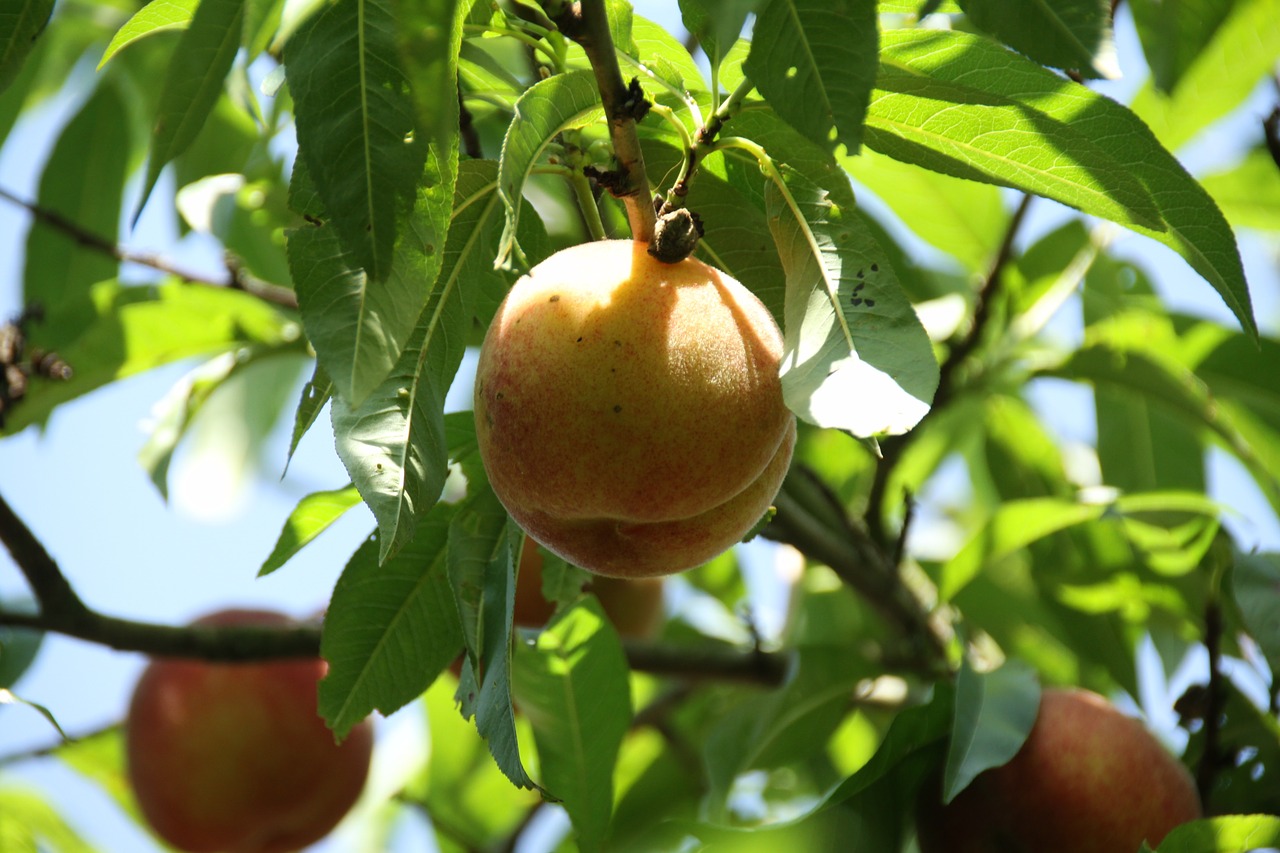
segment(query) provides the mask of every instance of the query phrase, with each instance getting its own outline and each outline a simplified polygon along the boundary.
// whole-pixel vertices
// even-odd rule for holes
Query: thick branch
[[[749,652],[730,651],[715,647],[663,645],[625,640],[624,645],[630,666],[634,670],[661,676],[691,680],[738,681],[770,686],[780,685],[784,679],[790,658],[786,653],[757,650]]]
[[[794,464],[774,502],[778,512],[760,535],[791,545],[816,562],[828,565],[848,585],[868,601],[904,638],[908,647],[902,663],[912,669],[935,676],[949,673],[945,640],[934,627],[925,608],[903,582],[897,565],[888,552],[870,538],[868,534],[850,521],[839,502],[815,475],[802,466]]]
[[[1198,793],[1206,814],[1211,814],[1210,800],[1221,761],[1220,734],[1223,710],[1226,699],[1221,666],[1221,643],[1223,624],[1221,607],[1215,599],[1206,606],[1204,642],[1209,658],[1209,667],[1207,691],[1207,707],[1203,722],[1204,748],[1195,774]]]
[[[621,170],[626,177],[625,188],[619,195],[625,205],[633,238],[646,243],[652,241],[656,219],[643,157],[636,131],[637,104],[635,92],[627,86],[622,77],[610,31],[604,0],[582,0],[565,8],[554,20],[563,33],[582,47],[592,66],[608,122],[615,155]]]

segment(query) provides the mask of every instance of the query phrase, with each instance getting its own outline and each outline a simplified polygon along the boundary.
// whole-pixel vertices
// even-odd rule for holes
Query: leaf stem
[[[566,177],[574,193],[576,201],[591,241],[605,240],[607,236],[601,218],[596,198],[593,193],[590,181],[580,169],[569,169]]]
[[[544,55],[557,73],[563,71],[563,61],[552,49],[541,40],[520,29],[476,24],[463,24],[463,33],[484,34],[489,33],[511,38]]]

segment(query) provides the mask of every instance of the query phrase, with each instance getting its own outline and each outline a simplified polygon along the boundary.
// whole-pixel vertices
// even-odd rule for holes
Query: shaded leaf
[[[314,368],[312,377],[304,386],[296,409],[285,468],[286,472],[302,438],[314,423],[325,406],[332,397],[333,383],[324,372],[323,368],[317,363]]]
[[[1276,57],[1280,55],[1280,17],[1272,0],[1237,0],[1212,37],[1181,76],[1170,96],[1160,95],[1150,83],[1135,95],[1129,107],[1146,123],[1169,150],[1178,150],[1203,129],[1236,109],[1255,90],[1259,79],[1272,74]]]
[[[878,34],[875,3],[870,0],[772,0],[757,17],[750,49],[742,69],[779,114],[810,140],[829,149],[843,143],[851,154],[858,152],[870,91],[875,80]]]
[[[360,502],[360,494],[352,485],[340,489],[314,492],[301,499],[298,504],[288,517],[273,549],[258,572],[259,577],[269,574],[282,566],[293,556],[327,529],[352,507]]]
[[[992,672],[979,673],[965,662],[957,677],[954,721],[943,778],[943,803],[949,803],[982,771],[1005,764],[1020,750],[1037,717],[1040,691],[1035,672],[1024,663],[1013,659]]]
[[[1260,229],[1275,232],[1280,231],[1280,170],[1266,147],[1258,147],[1251,150],[1243,160],[1228,169],[1201,177],[1200,182],[1221,208],[1227,219],[1235,226]]]
[[[1272,553],[1240,555],[1236,560],[1231,576],[1231,587],[1235,600],[1251,636],[1257,643],[1273,672],[1280,672],[1280,555]]]
[[[36,658],[45,636],[44,632],[26,628],[20,628],[0,625],[0,689],[11,688],[29,668]],[[26,597],[7,597],[0,599],[0,609],[7,613],[38,613],[38,607],[34,599]]]
[[[1111,30],[1111,8],[1109,0],[1059,0],[1053,3],[1031,0],[961,0],[960,4],[974,26],[997,37],[1010,46],[1040,63],[1058,68],[1079,70],[1086,77],[1116,78],[1120,76]]]
[[[115,244],[130,144],[124,101],[117,87],[104,79],[90,98],[62,130],[42,173],[37,202],[108,244]],[[107,254],[77,245],[70,235],[34,220],[26,242],[23,294],[25,304],[44,305],[49,318],[29,331],[31,342],[60,350],[75,339],[94,316],[88,295],[93,284],[114,277],[119,263]]]
[[[365,540],[348,563],[335,587],[325,619],[320,652],[331,668],[319,686],[319,711],[340,738],[375,709],[388,715],[419,696],[455,657],[463,641],[449,581],[446,557],[454,507],[442,503],[420,523],[417,535],[393,558],[380,563],[378,536]]]
[[[152,131],[147,170],[134,218],[136,222],[164,166],[192,143],[221,95],[224,81],[240,46],[243,18],[244,0],[201,0],[188,26],[182,33],[165,74],[155,121]]]
[[[20,71],[24,62],[49,19],[54,6],[54,0],[20,0],[0,7],[0,92],[4,91],[13,81]]]
[[[683,26],[695,36],[714,69],[718,66],[741,35],[748,15],[757,12],[764,0],[680,0],[679,5]]]
[[[337,450],[353,480],[379,522],[384,559],[412,534],[416,519],[428,511],[439,495],[448,471],[443,414],[445,396],[461,363],[478,298],[489,292],[505,293],[506,281],[491,266],[502,210],[496,189],[496,168],[490,161],[467,161],[460,166],[453,202],[454,218],[443,253],[441,270],[429,300],[408,343],[385,380],[358,406],[336,398],[332,411]],[[523,231],[531,247],[538,248],[546,241],[527,225]]]
[[[449,532],[448,572],[461,622],[467,657],[457,695],[464,717],[475,718],[477,729],[487,742],[491,755],[507,778],[518,787],[537,787],[526,771],[520,758],[511,693],[510,660],[515,581],[514,565],[523,541],[523,533],[511,520],[486,481],[469,484],[469,495],[455,515]]]
[[[1131,0],[1130,7],[1136,28],[1155,86],[1162,92],[1171,92],[1211,38],[1234,4],[1234,0],[1181,0],[1177,3],[1168,3],[1161,0]]]
[[[376,281],[343,247],[337,230],[328,222],[312,223],[294,230],[288,237],[288,262],[297,293],[301,317],[319,362],[334,385],[335,395],[356,407],[386,379],[412,335],[416,320],[429,296],[439,268],[440,211],[448,205],[436,187],[422,187],[416,206],[402,220],[391,264],[383,281]],[[312,208],[317,200],[301,188],[291,199],[291,204]],[[308,172],[295,167],[293,183],[306,186]]]
[[[390,0],[345,0],[322,7],[285,44],[286,75],[294,101],[299,151],[337,233],[335,242],[371,282],[382,282],[391,275],[397,244],[398,220],[416,203],[428,150],[428,140],[418,138],[415,132],[415,109],[408,82],[398,62],[395,19]],[[343,387],[342,378],[330,370],[330,375]],[[357,402],[363,393],[352,395]]]
[[[603,112],[593,73],[588,70],[578,70],[552,76],[529,87],[515,104],[513,117],[504,137],[499,168],[499,193],[505,207],[506,221],[495,266],[509,268],[522,261],[522,251],[518,239],[524,184],[546,145],[560,132],[582,126],[600,117]]]
[[[613,804],[613,774],[620,746],[631,722],[631,704],[627,662],[621,644],[596,598],[587,596],[555,618],[531,645],[519,644],[512,669],[512,686],[521,711],[529,719],[537,746],[542,785],[563,804],[573,824],[580,850],[600,850],[608,832]]]

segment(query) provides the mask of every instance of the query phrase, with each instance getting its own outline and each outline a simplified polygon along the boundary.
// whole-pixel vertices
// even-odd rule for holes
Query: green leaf
[[[285,47],[286,76],[294,102],[299,151],[337,233],[337,243],[372,282],[386,281],[393,271],[401,216],[416,204],[430,142],[416,134],[415,107],[410,92],[410,84],[398,62],[397,27],[390,0],[343,0],[323,7],[288,40]],[[342,386],[342,378],[331,370],[330,375]]]
[[[1156,87],[1166,93],[1173,91],[1184,73],[1189,69],[1227,15],[1236,0],[1182,0],[1174,5],[1160,0],[1132,0],[1129,4],[1139,38]]]
[[[332,525],[348,510],[360,502],[359,492],[352,485],[341,489],[314,492],[301,499],[286,521],[274,548],[258,572],[259,577],[269,574],[282,566],[292,557]]]
[[[418,202],[401,224],[390,268],[382,281],[375,280],[342,245],[340,235],[330,222],[310,223],[293,231],[287,240],[288,262],[297,293],[302,320],[321,366],[334,385],[335,394],[352,406],[359,406],[389,375],[413,334],[417,320],[432,290],[440,265],[441,214],[447,215],[448,200],[440,185],[420,188]],[[308,173],[300,159],[291,184],[306,186]],[[298,189],[290,203],[310,207],[314,202],[300,201],[306,189]]]
[[[836,806],[871,791],[877,783],[889,776],[900,765],[929,756],[932,751],[940,748],[950,729],[953,717],[954,695],[950,688],[940,684],[934,686],[934,695],[929,703],[906,708],[896,714],[876,752],[867,763],[832,789],[822,801],[822,808]]]
[[[764,0],[679,0],[682,22],[688,32],[694,35],[708,58],[713,68],[717,67],[740,37],[748,15],[757,12]]]
[[[734,779],[746,771],[795,764],[825,749],[832,734],[848,713],[848,697],[860,681],[872,676],[874,668],[865,659],[847,654],[847,649],[824,646],[802,646],[797,651],[797,662],[784,686],[767,694],[745,698],[717,721],[706,736],[706,759],[709,787],[704,807],[721,820]]]
[[[1205,192],[1155,139],[1138,118],[1119,105],[979,37],[957,32],[897,30],[883,34],[880,74],[867,118],[866,145],[894,158],[948,174],[1012,187],[1051,198],[1090,214],[1109,219],[1172,247],[1217,290],[1248,332],[1257,335],[1248,290],[1233,233]]]
[[[129,159],[130,137],[125,105],[117,86],[104,79],[90,98],[63,129],[42,172],[38,196],[40,207],[58,214],[110,246],[116,242],[123,186]],[[49,319],[29,331],[31,343],[60,350],[76,338],[93,317],[88,293],[94,284],[114,276],[119,263],[107,253],[79,246],[72,237],[37,220],[32,223],[26,242],[23,295],[24,303],[44,305]]]
[[[937,367],[927,335],[878,245],[860,220],[845,213],[826,193],[795,170],[783,169],[784,186],[770,182],[766,197],[770,226],[787,279],[782,383],[786,404],[802,418],[819,426],[846,429],[859,436],[906,432],[927,413],[937,382]]]
[[[45,636],[44,632],[26,628],[19,628],[0,625],[0,689],[11,688],[29,668],[36,658]],[[38,607],[34,599],[26,597],[0,597],[0,611],[8,613],[38,613]]]
[[[505,291],[505,279],[491,267],[501,209],[496,189],[496,165],[485,161],[466,161],[460,167],[453,201],[454,217],[443,253],[443,268],[413,334],[387,378],[357,407],[335,398],[332,411],[337,452],[379,523],[384,559],[412,534],[416,518],[428,511],[441,492],[447,472],[443,411],[445,396],[461,362],[478,295],[484,290]],[[525,233],[533,246],[543,241],[526,226]]]
[[[97,66],[99,71],[119,51],[139,40],[163,32],[185,30],[190,25],[200,0],[152,0],[134,14],[114,35],[104,52]]]
[[[166,72],[152,135],[146,175],[134,217],[136,221],[165,165],[189,146],[196,137],[221,95],[224,81],[240,46],[243,20],[243,0],[201,0],[188,27],[183,31]]]
[[[858,183],[869,189],[896,214],[901,223],[927,242],[959,261],[968,271],[985,273],[999,248],[1009,217],[1000,198],[1000,191],[990,184],[958,179],[903,163],[866,148],[856,157],[842,156],[840,162]]]
[[[1269,815],[1235,815],[1197,820],[1173,829],[1157,849],[1157,853],[1247,853],[1280,846],[1280,817]]]
[[[829,150],[842,143],[850,153],[856,153],[861,145],[869,95],[875,80],[879,33],[875,4],[869,0],[771,0],[755,21],[750,51],[742,69],[779,114],[809,139]]]
[[[1178,150],[1207,126],[1231,113],[1255,91],[1259,80],[1272,74],[1276,56],[1280,55],[1280,17],[1272,0],[1237,0],[1226,18],[1216,30],[1212,38],[1186,70],[1169,96],[1160,95],[1150,83],[1139,91],[1131,103],[1131,110],[1150,126],[1156,137],[1170,150]]]
[[[388,715],[419,696],[456,657],[463,641],[449,581],[446,556],[454,507],[442,503],[420,523],[418,533],[396,556],[380,564],[378,536],[365,540],[349,561],[337,583],[325,619],[320,652],[331,668],[319,686],[319,711],[340,738],[375,709]]]
[[[1257,643],[1273,672],[1280,671],[1280,555],[1272,553],[1240,555],[1236,561],[1231,576],[1231,587],[1237,605],[1250,635]]]
[[[525,770],[520,757],[511,692],[510,660],[515,581],[514,565],[523,542],[523,534],[510,518],[486,482],[469,483],[469,495],[455,515],[449,531],[448,567],[467,652],[458,695],[464,717],[475,717],[477,729],[487,742],[492,756],[506,777],[517,787],[538,788]]]
[[[472,726],[458,714],[453,696],[455,686],[452,679],[441,677],[428,689],[424,697],[430,741],[430,756],[421,776],[410,784],[404,793],[408,802],[422,804],[438,825],[448,826],[451,838],[479,849],[491,849],[511,837],[530,808],[536,805],[538,798],[535,793],[513,787],[488,755],[484,742]]]
[[[463,21],[469,4],[458,0],[393,0],[392,7],[398,18],[397,33],[400,58],[406,78],[412,81],[411,91],[417,113],[417,126],[421,129],[430,145],[442,151],[457,149],[459,113],[458,100],[451,94],[457,91],[459,56]]]
[[[93,288],[88,296],[93,319],[73,344],[59,347],[59,352],[76,373],[69,381],[34,381],[21,407],[15,407],[4,429],[10,433],[43,419],[57,405],[109,383],[183,358],[212,355],[255,344],[281,347],[299,342],[301,329],[275,308],[242,291],[170,283],[151,287],[122,287],[110,280]]]
[[[631,721],[631,703],[627,662],[620,641],[595,597],[585,597],[551,622],[532,645],[519,645],[512,670],[513,687],[520,710],[530,721],[537,746],[542,785],[563,804],[573,824],[580,850],[600,850],[607,836],[613,804],[613,775],[619,749]]]
[[[499,193],[505,207],[506,219],[495,266],[507,268],[520,261],[523,253],[518,241],[518,233],[524,184],[547,144],[562,131],[580,127],[600,117],[603,112],[593,73],[588,70],[578,70],[552,76],[529,87],[515,104],[513,117],[504,137],[499,168]]]
[[[331,398],[333,391],[333,383],[324,372],[323,368],[317,362],[312,377],[304,386],[296,409],[285,468],[286,472],[294,454],[303,436],[307,433]]]
[[[58,760],[80,775],[94,783],[106,793],[114,803],[139,824],[143,821],[127,775],[123,727],[116,725],[61,746],[56,753]]]
[[[12,851],[48,851],[52,853],[93,853],[93,849],[59,813],[52,805],[28,787],[16,787],[11,784],[0,788],[0,849]]]
[[[1111,9],[1109,0],[1058,0],[1052,3],[1036,0],[961,0],[960,4],[974,26],[997,37],[1013,48],[1042,64],[1060,68],[1077,70],[1087,77],[1118,78],[1120,73],[1111,32]]]
[[[965,661],[957,678],[955,718],[943,778],[943,803],[949,803],[983,770],[1005,764],[1020,750],[1037,717],[1040,691],[1035,672],[1027,664],[1014,660],[991,672],[978,673]]]
[[[49,19],[54,7],[54,0],[17,0],[0,6],[0,92],[4,91],[14,80]]]
[[[1203,176],[1199,181],[1217,203],[1228,220],[1237,227],[1254,228],[1274,232],[1280,231],[1280,171],[1269,151],[1260,146],[1251,150],[1243,160],[1226,170]]]

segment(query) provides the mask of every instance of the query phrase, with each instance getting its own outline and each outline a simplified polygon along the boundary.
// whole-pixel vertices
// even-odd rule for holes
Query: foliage
[[[1237,239],[1244,228],[1274,253],[1280,228],[1280,167],[1256,124],[1250,148],[1191,170],[1179,157],[1190,141],[1238,113],[1280,57],[1280,18],[1270,0],[1201,0],[1172,10],[1154,0],[1114,2],[680,0],[687,44],[623,0],[572,5],[559,0],[151,0],[0,1],[0,139],[55,99],[72,106],[42,169],[30,211],[22,280],[24,346],[0,359],[0,435],[76,415],[67,402],[126,377],[179,361],[192,370],[166,397],[141,460],[163,493],[170,458],[209,402],[237,387],[241,418],[260,435],[281,415],[281,382],[293,389],[291,454],[307,431],[330,430],[349,479],[302,498],[260,570],[273,573],[361,501],[377,522],[334,588],[319,646],[330,665],[318,708],[339,737],[371,712],[422,716],[433,748],[410,762],[385,809],[427,814],[442,849],[500,849],[543,801],[562,802],[581,850],[779,849],[847,842],[851,849],[908,850],[917,789],[940,775],[947,798],[1016,751],[1033,721],[1040,684],[1080,684],[1111,695],[1141,696],[1139,650],[1150,642],[1168,674],[1203,647],[1210,661],[1178,704],[1209,814],[1258,813],[1188,825],[1157,849],[1197,853],[1279,843],[1280,741],[1274,673],[1280,660],[1280,557],[1233,538],[1233,509],[1208,493],[1211,459],[1233,458],[1280,515],[1280,348],[1274,317],[1256,318]],[[576,573],[550,569],[546,590],[560,608],[543,631],[513,630],[514,570],[523,536],[488,489],[469,412],[445,412],[445,399],[511,283],[554,250],[600,236],[622,237],[654,195],[701,216],[699,255],[753,289],[783,326],[785,401],[802,420],[795,462],[761,537],[788,547],[750,545],[785,584],[786,624],[760,637],[736,551],[667,583],[679,606],[654,644],[621,643]],[[144,208],[213,237],[226,253],[226,277],[209,278],[118,248]],[[0,848],[93,849],[39,792],[8,783],[0,759]],[[39,652],[39,622],[25,602],[0,602],[0,698]],[[651,108],[623,131],[599,72],[601,44],[581,34],[605,10],[612,54]],[[131,810],[116,749],[81,744],[53,751]],[[635,134],[650,182],[636,203],[606,191],[621,133]],[[1122,60],[1152,69],[1127,106],[1098,91]],[[1175,278],[1211,309],[1195,315],[1171,309],[1162,279]],[[1061,409],[1093,407],[1086,437],[1063,436]],[[1135,27],[1143,57],[1117,57],[1116,28]],[[1159,273],[1117,242],[1122,229],[1137,235]],[[55,350],[75,372],[63,379],[40,367]],[[371,839],[384,832],[387,811],[362,813]]]

